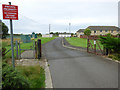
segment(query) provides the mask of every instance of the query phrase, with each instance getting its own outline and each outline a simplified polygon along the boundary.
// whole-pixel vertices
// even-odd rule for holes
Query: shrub
[[[101,43],[104,47],[109,49],[109,50],[114,52],[115,53],[120,53],[120,46],[119,48],[120,44],[120,38],[115,38],[110,35],[107,35],[107,37],[100,36],[100,39]]]
[[[118,60],[120,61],[120,54],[114,54],[114,55],[113,59]]]
[[[8,33],[8,28],[5,24],[5,23],[2,22],[2,33],[3,31],[2,35],[2,39],[5,39],[7,37]]]
[[[9,66],[8,64],[4,62],[2,65],[2,85],[3,89],[8,88],[12,89],[17,88],[29,88],[30,87],[29,83],[24,77],[20,75],[20,73],[16,71],[13,67]]]
[[[114,55],[109,55],[108,57],[113,59],[114,60],[119,60],[120,62],[120,54],[112,54]]]
[[[2,59],[5,59],[5,55],[6,49],[5,47],[2,47]]]

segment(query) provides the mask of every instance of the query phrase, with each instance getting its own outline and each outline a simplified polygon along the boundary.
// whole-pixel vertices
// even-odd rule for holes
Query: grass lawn
[[[87,39],[75,37],[70,37],[72,38],[65,38],[71,45],[76,46],[83,47],[87,48]],[[92,44],[93,46],[94,44],[94,40],[90,40],[90,41]],[[103,49],[103,47],[99,42],[100,47]],[[98,45],[96,45],[96,48],[99,49]]]
[[[30,88],[45,88],[45,72],[43,68],[42,68],[38,65],[36,66],[18,66],[16,67],[17,71],[19,71],[21,74],[22,75],[24,76],[27,81],[28,79],[29,85],[30,83]]]
[[[32,40],[32,42],[29,43],[23,43],[21,42],[21,49],[30,49],[30,46],[33,46],[33,41],[37,41],[37,39],[41,39],[41,43],[44,44],[56,38],[55,37],[51,37],[51,38],[43,38],[43,37],[38,37],[37,39]],[[8,40],[4,40],[2,41],[2,47],[5,47],[7,50],[6,51],[9,50],[11,47],[9,38]],[[12,51],[8,52],[6,55],[6,56],[5,56],[6,58],[13,58],[11,56]],[[16,59],[16,47],[14,47],[14,55]],[[23,52],[23,51],[20,51]],[[7,42],[7,41],[9,41]],[[14,42],[16,42],[14,41]],[[19,39],[20,40],[20,39]],[[15,43],[14,43],[15,44]],[[19,50],[18,51],[19,51]]]

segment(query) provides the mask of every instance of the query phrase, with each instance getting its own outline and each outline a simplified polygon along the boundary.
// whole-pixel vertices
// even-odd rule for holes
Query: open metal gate
[[[101,45],[99,40],[97,39],[88,39],[87,42],[87,52],[89,53],[93,53],[97,55],[104,55],[105,51],[104,47],[102,46],[104,45]]]
[[[23,48],[21,47],[21,43],[19,40],[19,44],[18,42],[19,46],[18,44],[19,48],[18,52],[19,50],[19,56],[18,54],[19,59],[40,59],[41,57],[41,40],[39,39],[36,41],[33,40],[32,43],[31,41],[32,45],[27,47],[28,48]],[[23,42],[23,44],[24,44],[24,43]]]
[[[19,59],[35,59],[35,41],[32,41],[33,44],[31,44],[33,45],[26,48],[22,48],[21,46],[21,42],[19,40]],[[24,43],[23,42],[23,44],[24,44]]]

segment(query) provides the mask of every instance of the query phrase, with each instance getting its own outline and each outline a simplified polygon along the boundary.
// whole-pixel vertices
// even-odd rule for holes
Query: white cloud
[[[63,3],[63,2],[86,2],[87,3],[87,2],[92,2],[93,3],[93,2],[118,2],[119,0],[1,0],[1,2],[9,2],[10,1],[10,2],[19,3],[23,2],[27,4],[31,4],[31,3],[34,4],[36,2],[38,3],[39,2],[39,3],[43,3],[44,2],[46,3],[47,2],[47,3],[50,3],[50,2],[58,2],[58,3],[62,2]],[[30,2],[28,3],[28,2]],[[26,2],[27,2],[27,3]]]
[[[73,31],[75,31],[80,28],[84,28],[90,25],[117,25],[117,19],[118,15],[117,10],[117,3],[119,0],[1,0],[0,2],[1,3],[6,4],[10,1],[12,2],[12,4],[18,5],[19,9],[19,19],[18,21],[14,21],[14,32],[17,33],[25,32],[26,33],[31,33],[32,31],[45,33],[48,32],[48,25],[49,23],[52,24],[52,30],[55,31],[65,31],[67,27],[69,22],[71,22],[72,23]],[[4,20],[4,21],[9,27],[9,21]],[[0,9],[0,14],[0,18],[2,18],[2,10]],[[0,8],[1,8],[2,8],[1,5],[2,4],[0,4]]]
[[[70,22],[73,24],[79,24],[92,23],[97,21],[93,18],[76,18],[77,19],[64,20],[66,19],[61,20],[63,19],[57,20],[56,19],[55,23],[64,24],[66,24]]]

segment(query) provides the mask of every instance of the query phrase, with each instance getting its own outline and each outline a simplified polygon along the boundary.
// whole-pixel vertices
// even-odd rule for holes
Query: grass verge
[[[74,46],[83,47],[87,48],[87,39],[75,37],[70,37],[72,38],[65,38],[70,44]],[[91,43],[94,47],[94,40],[90,40]],[[99,44],[102,49],[103,49],[103,45],[100,44],[100,41]],[[96,43],[96,49],[99,49],[98,45]],[[90,48],[91,48],[91,47],[90,46]]]
[[[120,61],[120,54],[116,54],[118,53],[114,54],[111,54],[107,56],[113,60],[115,60]]]
[[[22,77],[26,77],[24,78],[27,79],[30,85],[30,88],[45,88],[45,72],[43,68],[38,65],[36,66],[18,66],[16,67],[18,72],[22,73],[20,74],[24,76]]]

